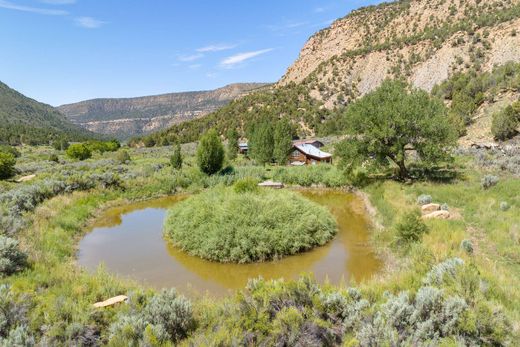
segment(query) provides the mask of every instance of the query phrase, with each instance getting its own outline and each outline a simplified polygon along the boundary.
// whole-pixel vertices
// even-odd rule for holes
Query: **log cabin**
[[[293,150],[290,157],[290,163],[295,166],[302,165],[315,165],[321,163],[332,163],[332,156],[330,153],[324,152],[314,145],[310,143],[295,142],[293,145]]]

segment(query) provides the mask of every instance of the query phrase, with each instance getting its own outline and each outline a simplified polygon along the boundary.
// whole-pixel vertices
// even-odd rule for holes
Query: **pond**
[[[188,196],[175,196],[137,203],[109,209],[97,219],[91,232],[85,236],[79,244],[78,264],[93,272],[102,264],[110,272],[156,288],[175,287],[180,291],[188,295],[208,294],[216,296],[223,296],[233,290],[244,288],[249,278],[261,277],[268,279],[284,278],[293,279],[304,273],[312,273],[319,282],[329,281],[334,284],[348,283],[353,277],[357,281],[364,281],[380,269],[381,263],[376,257],[369,244],[369,224],[362,200],[354,194],[330,190],[301,190],[300,193],[305,197],[329,208],[338,223],[339,231],[335,238],[326,245],[307,252],[270,262],[249,264],[226,264],[207,261],[187,254],[174,247],[163,238],[163,223],[167,209]]]

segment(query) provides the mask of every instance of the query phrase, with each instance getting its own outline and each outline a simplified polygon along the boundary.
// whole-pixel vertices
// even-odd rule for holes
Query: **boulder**
[[[450,214],[448,211],[442,210],[438,210],[433,212],[432,212],[423,216],[424,219],[449,219],[451,215]]]
[[[432,212],[437,211],[441,209],[441,206],[438,204],[432,203],[428,203],[430,204],[423,205],[421,208],[423,214],[428,214]]]

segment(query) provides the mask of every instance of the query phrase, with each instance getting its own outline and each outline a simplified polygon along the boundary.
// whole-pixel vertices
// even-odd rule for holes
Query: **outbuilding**
[[[293,146],[293,150],[291,154],[290,159],[291,165],[313,165],[321,163],[332,163],[332,154],[322,151],[317,147],[312,144],[308,143],[304,143],[300,144],[296,142]]]

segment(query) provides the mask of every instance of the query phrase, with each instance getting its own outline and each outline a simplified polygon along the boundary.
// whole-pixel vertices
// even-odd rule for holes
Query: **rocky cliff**
[[[489,71],[495,66],[511,61],[520,61],[520,0],[406,0],[360,9],[333,23],[330,27],[319,32],[310,38],[303,48],[298,59],[288,70],[279,83],[282,87],[292,82],[308,86],[311,96],[325,103],[326,108],[340,106],[376,88],[386,78],[405,78],[416,86],[429,91],[436,85],[455,73],[474,68],[481,71]]]
[[[212,112],[225,105],[231,101],[252,91],[260,89],[267,85],[258,83],[246,83],[242,84],[234,84],[210,91],[176,93],[132,98],[106,99],[96,99],[60,106],[59,110],[75,123],[93,132],[111,135],[122,138],[143,134],[162,129],[178,123],[200,117]]]

